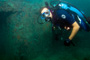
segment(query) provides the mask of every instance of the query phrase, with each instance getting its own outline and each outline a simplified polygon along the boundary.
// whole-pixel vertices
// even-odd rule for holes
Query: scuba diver
[[[75,36],[80,29],[81,31],[81,29],[86,31],[90,31],[90,25],[89,27],[90,19],[90,18],[87,19],[83,13],[78,9],[70,4],[69,3],[60,1],[59,3],[58,1],[57,5],[55,2],[51,2],[51,4],[52,8],[51,9],[49,5],[46,1],[45,4],[46,5],[41,11],[41,19],[45,19],[46,22],[51,22],[52,24],[52,30],[54,31],[57,26],[59,29],[65,29],[69,31],[70,30],[72,30],[70,36],[64,41],[64,45],[66,46],[70,46],[70,44],[71,44],[75,45],[72,43],[72,40]],[[54,3],[56,4],[53,4]]]

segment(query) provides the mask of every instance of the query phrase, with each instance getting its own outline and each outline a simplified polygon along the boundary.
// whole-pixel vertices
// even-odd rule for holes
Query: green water
[[[80,31],[78,33],[74,38],[73,41],[75,44],[75,46],[72,46],[72,45],[68,47],[64,46],[63,42],[65,41],[60,39],[58,41],[54,40],[54,39],[51,28],[51,24],[49,23],[42,24],[42,25],[37,23],[37,17],[38,17],[40,12],[40,8],[44,6],[44,2],[47,1],[49,2],[53,0],[48,1],[50,0],[0,0],[0,60],[90,60],[90,32]],[[84,12],[86,16],[90,16],[90,0],[64,0],[62,1],[66,1],[72,4]],[[64,39],[68,37],[70,33],[70,32],[65,31],[63,34],[63,37]],[[62,32],[58,31],[59,34],[62,34],[60,33]],[[61,38],[61,35],[60,36]]]

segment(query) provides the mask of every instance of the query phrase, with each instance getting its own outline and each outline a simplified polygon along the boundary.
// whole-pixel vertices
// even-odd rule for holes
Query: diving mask
[[[41,14],[41,19],[44,19],[50,16],[50,10],[47,10]]]

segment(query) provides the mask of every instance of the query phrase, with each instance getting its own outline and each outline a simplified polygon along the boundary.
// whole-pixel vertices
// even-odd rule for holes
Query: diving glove
[[[66,39],[64,42],[65,47],[66,46],[70,46],[71,42],[71,40],[70,39]]]

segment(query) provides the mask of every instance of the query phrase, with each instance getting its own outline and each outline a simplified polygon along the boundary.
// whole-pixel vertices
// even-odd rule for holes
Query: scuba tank
[[[82,11],[81,11],[77,8],[71,4],[65,1],[51,1],[50,4],[53,8],[57,8],[62,9],[69,10],[75,13],[84,20],[84,23],[85,21],[88,25],[87,18]]]
[[[63,9],[69,12],[72,16],[77,22],[78,23],[80,24],[81,20],[80,20],[81,18],[84,23],[85,21],[85,23],[89,29],[90,27],[89,22],[90,24],[90,18],[87,18],[82,11],[81,11],[77,8],[71,4],[67,2],[63,1],[51,1],[50,4],[55,10],[55,8],[62,9]],[[74,17],[74,15],[75,15],[75,16]]]

